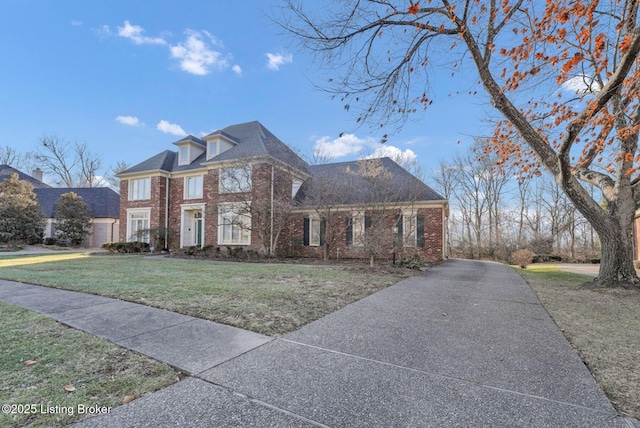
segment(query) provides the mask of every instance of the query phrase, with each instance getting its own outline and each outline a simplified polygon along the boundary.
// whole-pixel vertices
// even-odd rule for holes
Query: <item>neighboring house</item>
[[[119,242],[119,214],[120,196],[113,190],[105,187],[83,188],[54,188],[42,182],[42,172],[37,168],[31,176],[7,165],[0,165],[0,181],[10,177],[13,173],[18,174],[19,179],[31,183],[34,187],[34,192],[41,207],[46,221],[44,235],[45,239],[55,234],[55,207],[61,195],[71,192],[77,193],[90,208],[91,224],[90,234],[85,242],[85,246],[92,247],[99,247],[106,242]]]
[[[447,201],[390,159],[310,166],[261,124],[255,121],[226,127],[201,138],[188,136],[174,143],[178,151],[166,150],[120,173],[120,236],[122,241],[146,241],[157,247],[173,249],[194,246],[241,247],[267,253],[275,248],[279,255],[306,256],[322,256],[326,247],[323,241],[329,224],[334,235],[330,257],[365,257],[368,242],[362,239],[374,222],[375,213],[384,212],[388,222],[387,230],[396,237],[388,255],[400,245],[427,259],[443,259],[446,253],[444,234],[448,207]],[[359,171],[363,168],[374,172],[387,171],[382,175],[393,177],[384,184],[368,190]],[[325,175],[337,182],[328,186],[329,191],[326,197],[318,198],[318,184],[326,185]],[[331,205],[324,216],[324,204]]]
[[[91,219],[90,233],[84,242],[84,246],[91,247],[99,247],[106,242],[119,242],[119,211],[120,197],[113,189],[106,187],[95,187],[91,188],[33,188],[47,221],[44,237],[52,237],[55,233],[56,206],[62,194],[73,192],[82,198],[89,208]]]

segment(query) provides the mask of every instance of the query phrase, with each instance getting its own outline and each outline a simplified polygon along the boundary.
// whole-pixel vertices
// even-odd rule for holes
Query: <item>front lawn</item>
[[[16,306],[0,302],[0,402],[2,409],[0,416],[0,427],[23,426],[42,427],[65,426],[77,420],[115,408],[125,400],[130,400],[164,387],[178,380],[178,373],[166,365],[83,332],[63,326],[50,318]]]
[[[55,254],[24,257],[0,257],[0,278],[96,294],[148,305],[269,335],[276,335],[289,332],[388,286],[413,273],[405,269],[395,268],[370,270],[366,269],[353,270],[341,266],[221,262],[132,255],[120,256],[76,254]]]
[[[526,269],[517,269],[534,290],[543,305],[570,342],[578,351],[581,357],[616,408],[624,414],[640,420],[640,291],[624,289],[596,289],[581,287],[584,283],[593,281],[592,277],[559,271],[557,266],[533,264]]]

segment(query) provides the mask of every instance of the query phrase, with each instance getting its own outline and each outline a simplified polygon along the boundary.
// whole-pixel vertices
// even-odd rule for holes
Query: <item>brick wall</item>
[[[435,208],[422,208],[417,211],[418,215],[423,215],[425,220],[424,235],[425,247],[404,247],[397,251],[397,257],[411,256],[418,253],[424,260],[443,260],[443,244],[444,240],[443,231],[443,209]],[[321,258],[324,254],[324,246],[303,246],[303,219],[309,215],[297,214],[291,218],[283,234],[279,247],[282,255],[291,256],[316,257]],[[328,224],[334,224],[336,229],[336,237],[338,238],[331,251],[330,258],[367,258],[368,256],[362,247],[346,245],[346,218],[350,213],[342,212],[335,215],[340,217],[339,221],[329,221]],[[394,225],[396,216],[400,211],[389,213],[387,220],[387,226],[390,230]],[[387,258],[392,258],[393,248],[389,246]]]

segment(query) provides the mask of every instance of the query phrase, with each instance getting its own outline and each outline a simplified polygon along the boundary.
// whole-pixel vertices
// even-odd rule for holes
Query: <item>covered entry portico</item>
[[[181,210],[180,247],[198,246],[202,247],[204,246],[205,214],[205,204],[182,204]]]

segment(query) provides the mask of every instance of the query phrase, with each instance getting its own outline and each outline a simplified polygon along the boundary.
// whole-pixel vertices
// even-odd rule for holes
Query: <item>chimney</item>
[[[32,172],[32,177],[37,180],[41,182],[42,182],[43,178],[43,173],[41,169],[39,168],[35,168]]]

